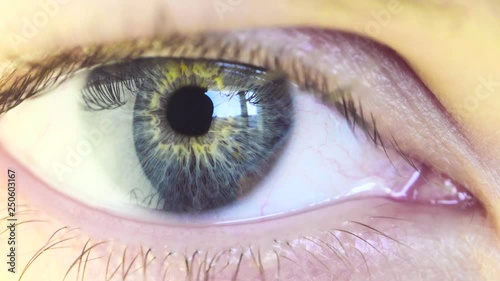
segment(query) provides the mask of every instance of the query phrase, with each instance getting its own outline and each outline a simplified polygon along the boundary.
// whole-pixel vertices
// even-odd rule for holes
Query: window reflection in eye
[[[85,92],[90,101],[97,99],[108,107],[114,107],[115,101],[107,97],[114,95],[113,90],[105,90],[112,85],[130,83],[130,90],[135,99],[130,109],[115,115],[132,118],[132,125],[124,124],[125,130],[117,134],[118,139],[132,139],[134,148],[130,154],[126,154],[128,144],[117,146],[119,151],[129,159],[137,160],[136,164],[105,169],[110,172],[114,169],[121,171],[120,178],[124,178],[120,186],[151,186],[154,192],[146,193],[147,206],[175,213],[201,213],[229,204],[246,195],[266,174],[265,167],[269,166],[284,143],[292,126],[292,99],[285,80],[279,76],[246,66],[213,62],[153,58],[148,60],[139,60],[107,69],[100,69],[90,74],[97,77],[97,81],[92,77],[90,82],[94,87]],[[139,162],[143,174],[138,181],[133,177],[125,177],[136,173]],[[145,198],[136,198],[143,203]],[[128,131],[134,135],[129,137]]]
[[[362,80],[370,67],[358,61],[345,59],[331,72],[304,62],[308,57],[303,52],[311,40],[302,40],[299,46],[289,45],[281,58],[276,51],[245,45],[253,37],[251,32],[242,42],[230,34],[225,45],[219,41],[224,34],[205,35],[204,40],[189,38],[172,43],[163,40],[165,49],[148,49],[155,56],[96,67],[66,79],[63,83],[45,91],[39,97],[26,101],[3,116],[0,123],[2,145],[44,184],[37,184],[40,194],[63,197],[47,190],[55,189],[72,198],[60,206],[82,203],[79,208],[97,207],[88,212],[103,213],[109,225],[134,232],[145,225],[152,230],[141,233],[142,240],[140,245],[151,249],[160,262],[154,264],[153,278],[166,274],[201,279],[212,275],[217,280],[248,276],[275,275],[297,264],[298,251],[306,251],[315,257],[300,265],[294,276],[316,274],[322,278],[335,271],[320,258],[336,256],[346,269],[363,263],[352,258],[337,240],[350,235],[343,243],[367,255],[379,251],[371,242],[348,229],[333,229],[324,220],[333,212],[338,215],[358,211],[352,201],[377,198],[364,204],[373,207],[388,199],[425,204],[452,204],[459,209],[473,204],[474,200],[467,192],[444,176],[432,172],[422,181],[420,171],[428,168],[426,163],[414,162],[398,144],[398,136],[381,133],[377,128],[391,126],[390,120],[379,119],[364,109],[363,96],[373,94]],[[331,45],[341,42],[351,48],[341,50],[369,57],[362,48],[356,49],[356,40],[346,35],[330,34],[332,40],[322,44]],[[297,230],[300,236],[310,234],[310,230],[300,229],[305,222],[309,227],[322,230],[329,238],[282,241],[295,238],[289,232]],[[236,106],[237,115],[224,119],[216,114],[224,102],[231,111]],[[186,259],[185,265],[166,272],[165,259]],[[188,104],[176,119],[172,112],[185,106],[174,97],[189,96]],[[199,238],[215,231],[213,246]],[[203,126],[201,114],[208,107],[209,126]],[[198,97],[210,103],[189,113],[193,106],[201,106]],[[133,280],[145,273],[138,270],[127,275]],[[372,247],[358,249],[353,239]],[[264,263],[271,261],[272,266],[264,274]],[[95,222],[95,214],[81,219]],[[264,229],[273,229],[272,236],[264,235]],[[125,232],[113,235],[126,241]],[[290,81],[284,81],[280,72],[286,73]],[[213,230],[214,225],[223,224],[222,230]],[[278,231],[273,224],[289,227]],[[254,261],[244,266],[243,257]],[[281,264],[285,258],[292,261],[285,266]],[[305,39],[308,32],[296,32]],[[250,114],[251,105],[255,107],[255,115]],[[160,58],[156,53],[168,53]]]

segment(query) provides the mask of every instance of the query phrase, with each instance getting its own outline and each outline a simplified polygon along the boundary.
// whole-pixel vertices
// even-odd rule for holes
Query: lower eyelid
[[[245,277],[258,280],[263,273],[268,278],[278,274],[282,276],[316,276],[321,279],[334,274],[339,280],[347,280],[352,273],[357,277],[383,273],[387,276],[395,265],[400,269],[415,270],[415,263],[422,259],[441,259],[446,250],[435,252],[433,258],[426,247],[432,247],[434,235],[429,233],[429,225],[434,225],[437,213],[445,220],[437,220],[442,224],[448,224],[459,233],[470,228],[471,224],[484,224],[484,217],[477,213],[479,209],[463,210],[400,204],[380,199],[363,200],[336,205],[283,220],[244,225],[245,230],[234,227],[214,227],[203,229],[186,229],[181,241],[176,242],[169,237],[156,233],[158,245],[143,237],[153,230],[143,226],[130,233],[128,240],[110,239],[97,231],[92,234],[87,233],[92,224],[106,225],[110,228],[129,228],[126,222],[110,225],[105,216],[94,216],[95,220],[88,217],[86,211],[68,212],[64,203],[51,195],[52,201],[61,203],[43,207],[38,202],[46,194],[37,192],[37,196],[21,196],[21,200],[30,205],[19,211],[22,221],[45,220],[39,223],[32,221],[19,228],[18,233],[36,233],[40,240],[37,244],[27,241],[25,246],[32,247],[28,255],[22,256],[27,259],[39,248],[44,252],[26,272],[27,280],[37,272],[48,272],[39,267],[46,261],[57,257],[61,276],[69,272],[68,278],[84,274],[90,280],[99,280],[105,271],[110,275],[117,268],[116,281],[124,274],[135,280],[143,278],[145,262],[147,275],[160,279],[166,269],[169,277],[178,276],[176,280],[183,280],[188,273],[197,276],[199,270],[203,274],[207,264],[216,260],[212,273],[224,268],[219,274],[232,278],[237,270],[240,278]],[[33,191],[40,191],[22,170],[18,169],[20,185],[33,187]],[[440,240],[440,246],[446,248],[461,245],[465,248],[474,248],[454,241]],[[252,233],[266,233],[258,238],[241,236],[241,232]],[[36,206],[45,210],[39,213],[21,213]],[[185,245],[190,240],[194,246],[175,249],[175,244]],[[429,236],[422,240],[414,240],[421,231]],[[485,246],[481,243],[475,244],[476,250]],[[416,268],[421,272],[426,272],[427,268]],[[479,230],[475,233],[483,236],[483,231]],[[444,272],[433,272],[443,277]],[[186,259],[190,269],[186,270]],[[29,228],[36,232],[26,232]],[[233,240],[221,239],[225,237]],[[238,265],[241,256],[242,262]]]
[[[256,280],[263,274],[268,277],[278,273],[282,276],[316,276],[320,279],[332,275],[348,279],[350,275],[365,277],[374,273],[394,274],[389,269],[396,265],[411,272],[419,259],[429,259],[428,247],[434,247],[435,236],[428,233],[429,225],[440,224],[450,224],[450,229],[460,226],[461,230],[454,229],[457,234],[469,230],[472,220],[479,225],[485,224],[483,215],[477,214],[481,207],[466,210],[399,204],[376,198],[339,204],[278,220],[263,221],[237,226],[215,226],[203,228],[181,228],[171,229],[158,225],[146,225],[117,218],[99,211],[83,208],[79,204],[44,186],[23,169],[17,166],[1,150],[0,169],[5,170],[8,164],[17,171],[20,188],[30,188],[29,192],[21,192],[19,200],[29,205],[18,210],[25,226],[19,228],[18,233],[35,233],[39,240],[24,242],[31,250],[24,256],[23,266],[38,250],[42,253],[27,271],[26,276],[48,272],[43,265],[49,260],[58,260],[60,276],[68,273],[69,278],[83,274],[90,280],[103,277],[103,272],[117,270],[116,280],[126,279],[121,276],[126,275],[135,280],[144,277],[144,264],[148,264],[146,274],[162,278],[165,269],[169,276],[178,276],[173,280],[183,280],[188,272],[194,276],[205,274],[206,265],[217,259],[212,272],[218,272],[220,267],[225,268],[220,274],[227,274],[229,279],[238,271],[239,277],[248,276]],[[454,241],[444,243],[442,239],[439,244],[447,249],[453,249],[458,245],[471,249],[468,245]],[[448,260],[442,256],[447,250],[435,252],[437,260]],[[443,221],[435,222],[436,214],[443,214]],[[34,208],[44,212],[23,213]],[[444,276],[445,272],[438,272],[436,276]],[[423,241],[421,235],[429,235]],[[474,234],[483,235],[483,230]],[[128,235],[117,235],[118,231]],[[400,253],[393,257],[394,252]]]

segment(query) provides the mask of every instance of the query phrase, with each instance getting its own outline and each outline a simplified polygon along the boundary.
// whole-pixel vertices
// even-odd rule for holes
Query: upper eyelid
[[[288,44],[278,44],[277,49],[269,52],[253,39],[251,32],[242,36],[235,36],[230,33],[208,33],[192,36],[186,36],[175,34],[166,38],[149,40],[135,40],[126,42],[96,45],[91,47],[79,47],[68,50],[64,50],[54,55],[40,59],[21,61],[18,69],[25,69],[25,73],[5,80],[0,80],[0,116],[26,99],[30,98],[45,90],[63,82],[77,71],[130,60],[141,57],[182,57],[234,61],[240,63],[244,63],[282,72],[303,91],[308,91],[326,104],[337,107],[338,111],[342,113],[352,128],[359,126],[373,141],[375,145],[384,149],[388,146],[393,146],[410,165],[417,169],[413,162],[399,149],[396,140],[389,139],[384,143],[376,127],[375,119],[367,112],[363,112],[360,101],[353,101],[350,95],[349,85],[340,87],[335,74],[328,72],[324,69],[320,69],[310,62],[306,63],[299,57],[287,53]],[[312,60],[308,55],[305,60]],[[8,82],[12,83],[9,88]]]
[[[292,45],[301,41],[300,32],[298,38],[292,35],[293,44],[282,43],[274,44],[275,49],[269,50],[259,44],[259,40],[253,40],[254,33],[250,31],[242,34],[224,33],[208,33],[191,36],[175,34],[165,38],[148,40],[146,39],[123,42],[96,45],[89,47],[79,47],[68,50],[64,50],[54,55],[42,57],[39,59],[20,61],[18,69],[24,69],[25,73],[4,81],[0,80],[0,116],[26,99],[32,97],[45,90],[63,82],[78,70],[89,69],[103,65],[126,61],[141,57],[178,57],[225,60],[249,64],[273,70],[278,70],[284,72],[292,82],[296,83],[300,89],[311,93],[326,104],[336,106],[353,128],[357,125],[374,141],[375,145],[384,148],[389,145],[397,147],[396,141],[390,139],[383,143],[370,112],[363,112],[360,101],[353,101],[350,95],[350,84],[340,86],[336,74],[310,63],[312,59],[311,54],[302,57],[290,54],[296,46]],[[371,49],[370,41],[351,35],[338,35],[343,40],[350,38],[351,43],[368,43]],[[323,35],[322,30],[306,29],[317,35]],[[12,81],[13,87],[4,86]],[[403,151],[397,150],[399,154],[404,155]]]
[[[156,56],[216,59],[223,59],[252,64],[271,69],[285,69],[288,76],[305,90],[312,90],[318,93],[332,97],[331,93],[339,91],[335,78],[330,75],[327,77],[320,72],[309,68],[299,60],[285,56],[279,58],[268,56],[265,51],[256,44],[248,48],[250,37],[242,40],[219,33],[208,34],[193,36],[184,36],[175,34],[165,38],[148,40],[147,39],[105,44],[99,44],[89,47],[79,47],[60,51],[53,55],[35,55],[28,59],[18,58],[2,63],[4,69],[0,69],[0,115],[14,107],[24,100],[31,97],[56,84],[62,82],[64,78],[79,70],[141,57]]]
[[[222,57],[228,60],[252,64],[271,69],[281,68],[286,70],[291,80],[301,84],[303,89],[315,91],[316,96],[321,95],[323,99],[336,98],[338,102],[342,95],[331,94],[345,91],[349,92],[349,86],[341,88],[335,77],[342,78],[329,71],[330,64],[323,68],[312,65],[310,61],[313,60],[314,52],[307,52],[302,61],[300,56],[288,55],[286,51],[286,44],[278,44],[271,55],[266,54],[266,48],[259,48],[258,40],[252,40],[251,31],[249,36],[242,36],[223,33],[209,33],[196,36],[173,35],[167,38],[152,40],[140,40],[89,47],[80,47],[65,51],[49,57],[43,62],[26,61],[23,65],[24,74],[29,73],[30,68],[47,73],[54,68],[59,66],[59,70],[65,67],[77,70],[83,67],[90,68],[97,65],[116,62],[142,56],[165,56],[218,59]],[[396,78],[406,77],[403,73],[386,73],[393,65],[378,56],[385,55],[385,51],[381,51],[380,46],[369,44],[363,45],[362,52],[369,53],[376,53],[370,63],[381,64],[381,68],[375,66],[372,70],[379,75],[388,77],[395,74]],[[355,75],[354,79],[363,81],[363,73],[371,70],[361,65],[353,65],[342,61],[344,58],[336,58],[333,62],[344,66],[339,69],[354,70]],[[4,87],[10,81],[16,81],[19,90],[23,86],[23,79],[0,80],[0,115],[4,112],[5,106],[1,100],[10,95],[3,95],[8,91],[13,92],[13,88]],[[32,81],[31,88],[25,87],[28,91],[18,92],[18,97],[24,95],[34,95],[41,90],[33,86],[48,82],[46,78]],[[364,112],[370,124],[363,130],[373,133],[372,137],[380,137],[374,128],[375,121],[370,116],[372,109]],[[350,40],[349,44],[343,44],[344,49],[338,50],[336,57],[352,55],[348,52],[353,46],[354,41]],[[408,155],[412,152],[406,148],[399,150],[400,140],[399,136],[394,146],[400,154]],[[404,96],[402,92],[393,97],[390,91],[381,96],[392,99],[398,96]],[[391,146],[390,131],[384,138],[387,146]],[[312,30],[315,35],[322,35],[322,30]],[[357,96],[361,101],[371,95]],[[471,180],[460,177],[461,184]],[[437,109],[425,103],[424,108]],[[422,146],[411,142],[412,148]],[[293,42],[298,42],[302,38],[293,38]],[[462,143],[458,138],[452,143]],[[383,102],[383,98],[375,97],[379,100]],[[431,156],[426,154],[423,160]],[[330,48],[322,50],[330,52]],[[365,39],[359,42],[366,43]],[[65,74],[64,70],[58,73]],[[332,34],[324,33],[329,36]],[[34,89],[38,91],[29,91]]]
[[[103,65],[129,61],[136,58],[145,57],[178,57],[225,60],[249,64],[273,70],[283,71],[291,81],[297,83],[300,89],[311,93],[326,104],[336,107],[353,129],[358,125],[376,146],[385,149],[392,146],[414,169],[418,170],[415,164],[399,146],[395,139],[389,137],[384,141],[376,126],[376,121],[370,112],[363,112],[360,101],[354,101],[351,96],[349,85],[341,87],[337,80],[337,75],[310,63],[311,56],[298,56],[288,54],[294,48],[293,44],[276,44],[276,49],[269,51],[253,39],[251,33],[240,36],[229,33],[209,33],[193,36],[173,35],[164,39],[139,40],[117,43],[95,45],[91,47],[80,47],[63,51],[58,54],[48,57],[43,61],[27,61],[24,65],[28,73],[40,71],[46,75],[32,75],[32,81],[21,81],[17,88],[4,88],[0,80],[0,115],[27,98],[31,97],[50,87],[63,82],[78,70],[98,67]],[[367,41],[358,37],[352,37],[356,43],[366,43]],[[26,91],[21,91],[25,85],[31,86]],[[314,30],[309,30],[320,35],[322,31]],[[44,83],[44,87],[38,86]]]

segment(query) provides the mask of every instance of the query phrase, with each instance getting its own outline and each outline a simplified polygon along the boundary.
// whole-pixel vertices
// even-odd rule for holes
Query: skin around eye
[[[483,36],[482,33],[475,33],[474,29],[456,29],[456,24],[444,24],[444,26],[452,27],[455,40],[436,40],[442,37],[441,29],[429,28],[426,26],[418,24],[412,25],[406,25],[395,17],[391,23],[391,28],[385,29],[389,33],[381,33],[389,45],[392,45],[402,53],[405,53],[408,58],[418,69],[420,74],[433,79],[429,79],[429,83],[438,97],[447,96],[450,103],[456,102],[458,104],[463,105],[464,98],[470,93],[474,91],[474,87],[479,85],[473,81],[473,83],[464,83],[464,81],[470,81],[476,77],[475,73],[485,74],[492,73],[496,73],[495,62],[499,60],[493,59],[498,52],[477,51],[476,46],[470,42],[476,42],[494,51],[499,45],[493,41],[483,44],[488,39],[495,39],[491,35],[497,32],[490,32],[491,29],[495,30],[498,25],[486,23],[489,18],[479,11],[478,7],[481,9],[487,8],[494,1],[483,1],[486,5],[474,5],[474,9],[466,9],[472,17],[469,22],[473,23],[479,27],[487,35]],[[441,241],[440,245],[420,243],[423,247],[421,252],[427,254],[422,257],[421,255],[413,255],[410,257],[416,257],[414,265],[416,267],[422,266],[421,261],[426,260],[436,264],[442,265],[443,271],[438,272],[439,277],[446,276],[450,276],[454,270],[444,271],[449,264],[444,264],[445,261],[461,265],[460,273],[463,278],[468,279],[464,274],[471,268],[463,269],[463,265],[480,264],[480,274],[486,280],[495,280],[498,275],[495,264],[498,259],[495,249],[496,241],[493,236],[493,240],[481,239],[488,235],[480,236],[483,234],[492,233],[492,229],[485,226],[484,222],[478,224],[474,224],[475,220],[470,220],[463,224],[463,228],[458,227],[460,224],[453,220],[433,221],[427,219],[422,225],[425,230],[414,234],[423,238],[420,242],[425,241]],[[67,255],[56,254],[56,251],[46,251],[44,255],[40,256],[37,260],[48,259],[43,262],[34,263],[31,269],[36,280],[45,273],[49,272],[54,273],[55,271],[64,273],[67,268],[57,268],[56,264],[60,264],[60,261],[65,259],[72,260],[80,254],[84,244],[84,241],[75,246],[76,250]],[[39,239],[33,239],[33,242],[24,240],[27,248],[38,249],[43,246],[55,229],[65,224],[59,223],[52,217],[46,217],[41,213],[37,216],[27,217],[25,218],[41,219],[45,218],[50,222],[50,226],[46,227],[44,231],[33,224],[26,224],[24,232],[34,231],[41,234]],[[316,8],[314,16],[308,16],[302,6],[296,5],[297,9],[304,15],[313,20],[322,21],[329,26],[348,26],[353,24],[352,17],[339,16],[339,17],[332,16],[337,11],[346,12],[335,5],[330,7],[334,8],[331,12],[325,8],[325,15],[318,15]],[[482,104],[479,108],[475,109],[471,116],[477,119],[475,125],[495,124],[494,106],[498,104],[490,99],[490,102]],[[476,134],[475,141],[482,142],[486,140],[491,140],[494,145],[476,145],[483,147],[489,151],[488,155],[493,156],[488,158],[486,154],[482,158],[488,161],[497,159],[495,152],[495,126],[483,126],[484,131],[479,130]],[[444,23],[449,23],[448,19],[450,14],[446,11],[454,9],[440,10],[433,12],[423,9],[419,9],[412,4],[406,5],[406,1],[404,8],[413,12],[420,11],[423,18],[430,19],[445,19]],[[370,11],[376,12],[384,10],[386,7],[380,6],[376,6],[375,2],[363,1],[357,1],[356,4],[367,7],[366,11],[367,17],[361,17],[361,27],[372,19],[368,15]],[[484,187],[484,198],[489,197],[488,193],[495,194],[494,190],[498,185],[495,177],[485,177],[484,185],[478,183],[477,188],[481,193]],[[37,8],[34,4],[33,9],[26,12],[14,13],[15,9],[10,9],[14,3],[4,3],[11,6],[0,10],[20,19],[23,19],[22,15],[32,15]],[[424,236],[429,239],[425,240],[422,233],[429,233],[429,229],[436,229],[435,225],[450,229],[457,231],[450,233],[432,233],[434,235]],[[455,52],[457,59],[449,59],[449,45],[453,45],[462,48],[459,52]],[[408,277],[409,281],[415,276],[430,276],[421,273],[426,271],[422,270],[415,274]],[[414,18],[416,22],[422,23],[420,16],[410,17],[406,16],[400,17],[405,19]],[[39,48],[39,45],[34,41],[30,40],[28,45],[34,48]],[[415,48],[422,41],[429,42],[424,48]],[[493,208],[494,204],[490,204],[490,217],[496,214]],[[407,217],[408,220],[418,222],[414,214]],[[62,20],[60,26],[64,25],[73,33],[75,29],[69,28]],[[496,9],[489,9],[489,15],[495,15]],[[490,122],[485,122],[484,114],[491,116],[487,119],[494,121]],[[467,36],[473,34],[477,40],[469,40]],[[401,211],[399,210],[393,213],[401,214],[400,218],[404,218],[407,214],[403,215]],[[233,16],[241,20],[241,14],[236,12]],[[462,70],[459,76],[452,75],[457,70]],[[448,2],[449,7],[456,7],[454,2]],[[302,254],[311,256],[311,260],[315,258],[306,251]],[[351,13],[357,13],[360,11],[352,8]],[[401,260],[397,260],[400,262],[395,262],[401,269]],[[0,177],[3,183],[5,175],[1,174]],[[272,19],[276,19],[276,13],[271,17],[266,17]],[[495,167],[494,162],[490,162],[490,167]],[[248,3],[255,3],[258,7],[258,1],[253,1]],[[447,28],[444,34],[451,34]],[[467,77],[471,79],[461,79],[456,77]],[[465,244],[469,249],[460,248]],[[372,267],[372,271],[377,272],[377,268]],[[227,26],[235,26],[232,24],[223,23]],[[491,195],[490,202],[496,197]],[[421,38],[432,39],[430,42]],[[416,229],[413,224],[409,229]],[[475,274],[470,279],[477,279]],[[453,91],[446,87],[454,87]],[[4,276],[4,272],[0,272],[0,276]],[[462,239],[452,239],[457,237],[462,237]],[[25,256],[26,260],[32,256]],[[460,259],[466,255],[467,259]],[[470,129],[476,126],[469,125]],[[412,212],[418,212],[414,209],[411,209]],[[245,259],[244,262],[253,262]],[[115,27],[121,25],[114,23]],[[427,34],[432,36],[419,36]],[[57,19],[51,22],[59,22]],[[454,23],[460,23],[459,19]],[[79,40],[73,40],[74,44]],[[484,54],[481,56],[478,58],[478,54]],[[445,79],[449,73],[449,79]],[[478,219],[477,214],[473,218]],[[292,13],[284,13],[283,14],[289,15]],[[444,218],[446,214],[441,213]],[[271,8],[266,11],[273,11]],[[262,13],[262,8],[258,10]],[[107,19],[110,14],[106,14]],[[444,255],[439,255],[440,251]],[[258,268],[258,263],[254,266]],[[122,270],[126,272],[126,267]],[[366,4],[371,2],[373,5]],[[280,9],[282,11],[288,8]],[[486,104],[490,107],[483,106]],[[78,225],[77,221],[74,225]],[[94,38],[91,40],[98,40]],[[410,235],[413,233],[406,233]],[[449,247],[446,246],[448,242]],[[433,249],[440,249],[439,251]],[[131,263],[126,262],[127,265]]]
[[[180,229],[173,230],[159,226],[146,227],[138,222],[100,214],[94,210],[86,210],[70,201],[58,200],[58,207],[73,211],[59,214],[48,205],[44,210],[61,221],[55,224],[88,224],[77,234],[80,239],[85,232],[91,240],[89,246],[97,256],[89,255],[88,259],[97,261],[93,267],[85,261],[87,278],[94,276],[102,277],[107,268],[119,268],[122,260],[125,268],[132,267],[132,272],[122,269],[131,278],[144,275],[143,264],[137,261],[154,259],[168,262],[151,262],[147,268],[154,278],[159,279],[165,270],[175,280],[187,275],[204,276],[206,270],[212,274],[226,268],[219,276],[226,276],[229,280],[236,274],[244,274],[258,280],[259,275],[273,276],[277,274],[288,274],[294,277],[317,276],[320,280],[336,277],[348,279],[353,276],[360,278],[371,276],[377,280],[383,275],[398,276],[390,266],[400,260],[413,261],[425,247],[415,251],[415,245],[422,245],[421,238],[429,239],[446,235],[450,238],[466,230],[464,216],[469,221],[472,216],[477,217],[478,226],[486,224],[478,208],[463,212],[459,210],[441,209],[439,218],[431,223],[453,222],[454,226],[423,235],[419,231],[429,230],[425,221],[429,221],[432,216],[422,215],[421,220],[411,211],[403,212],[404,206],[386,201],[358,201],[343,205],[335,205],[330,208],[320,208],[304,214],[278,220],[271,220],[257,224],[243,224],[237,227],[217,227],[194,231],[184,230],[183,235],[179,235]],[[373,218],[391,218],[397,220],[419,221],[418,231],[409,236],[405,229],[398,230],[394,223],[376,223]],[[397,265],[405,270],[404,276],[410,278],[416,274],[415,269],[441,276],[445,273],[430,265],[422,265],[418,268],[409,262],[402,265],[400,261]],[[461,248],[450,251],[458,239],[446,247],[445,254],[433,252],[435,260],[443,260],[448,253],[456,259],[468,250]],[[41,188],[37,193],[39,201],[35,198],[29,198],[35,206],[58,196],[53,193],[44,193]],[[481,249],[490,243],[493,238],[486,231],[477,233],[475,240]],[[73,256],[64,267],[72,274],[78,274],[77,267],[71,267],[71,260],[78,260],[78,254],[69,251],[68,256]],[[15,167],[28,176],[26,184],[33,187],[41,185],[20,167]],[[480,265],[474,264],[467,268],[468,276],[476,276]],[[73,234],[64,230],[55,234],[57,242]],[[120,239],[116,239],[121,228],[130,231],[136,235],[122,235]],[[190,246],[183,251],[177,249],[170,254],[170,249],[181,248],[186,240],[191,241]],[[97,230],[104,223],[109,226],[109,232],[104,233]],[[40,231],[46,233],[51,229],[53,235],[55,230],[50,226],[41,226]],[[388,256],[400,251],[404,253],[388,261]],[[155,229],[153,240],[144,229]],[[356,211],[364,208],[371,211],[361,214]],[[394,242],[393,247],[380,248],[390,242]],[[272,233],[272,236],[254,235],[257,233]],[[214,265],[211,270],[204,268],[205,264]],[[169,241],[170,247],[165,248],[164,241]],[[425,209],[413,206],[425,214]],[[448,233],[446,229],[453,229],[457,232]],[[332,51],[332,44],[325,48]],[[116,259],[116,251],[122,259]],[[347,249],[342,255],[342,246]],[[14,163],[6,159],[4,163]],[[227,237],[234,240],[216,238]],[[84,245],[79,243],[80,251]],[[338,237],[341,242],[335,242]]]

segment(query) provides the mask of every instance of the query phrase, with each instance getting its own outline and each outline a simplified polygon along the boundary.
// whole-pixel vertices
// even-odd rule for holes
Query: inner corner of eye
[[[94,68],[82,78],[70,79],[39,99],[27,101],[20,106],[19,114],[8,115],[0,119],[0,140],[11,154],[48,185],[82,202],[106,208],[120,206],[116,212],[127,213],[127,206],[157,211],[172,219],[189,217],[213,220],[241,220],[285,213],[290,210],[306,210],[311,206],[342,199],[381,195],[391,198],[410,198],[409,190],[418,184],[422,174],[415,171],[401,158],[388,159],[387,153],[370,145],[370,140],[355,135],[350,124],[341,113],[317,99],[314,94],[302,92],[271,71],[249,65],[212,60],[168,58],[150,58]],[[455,199],[451,190],[440,197],[449,201]],[[437,201],[434,193],[418,200]],[[46,110],[55,106],[59,110]]]

